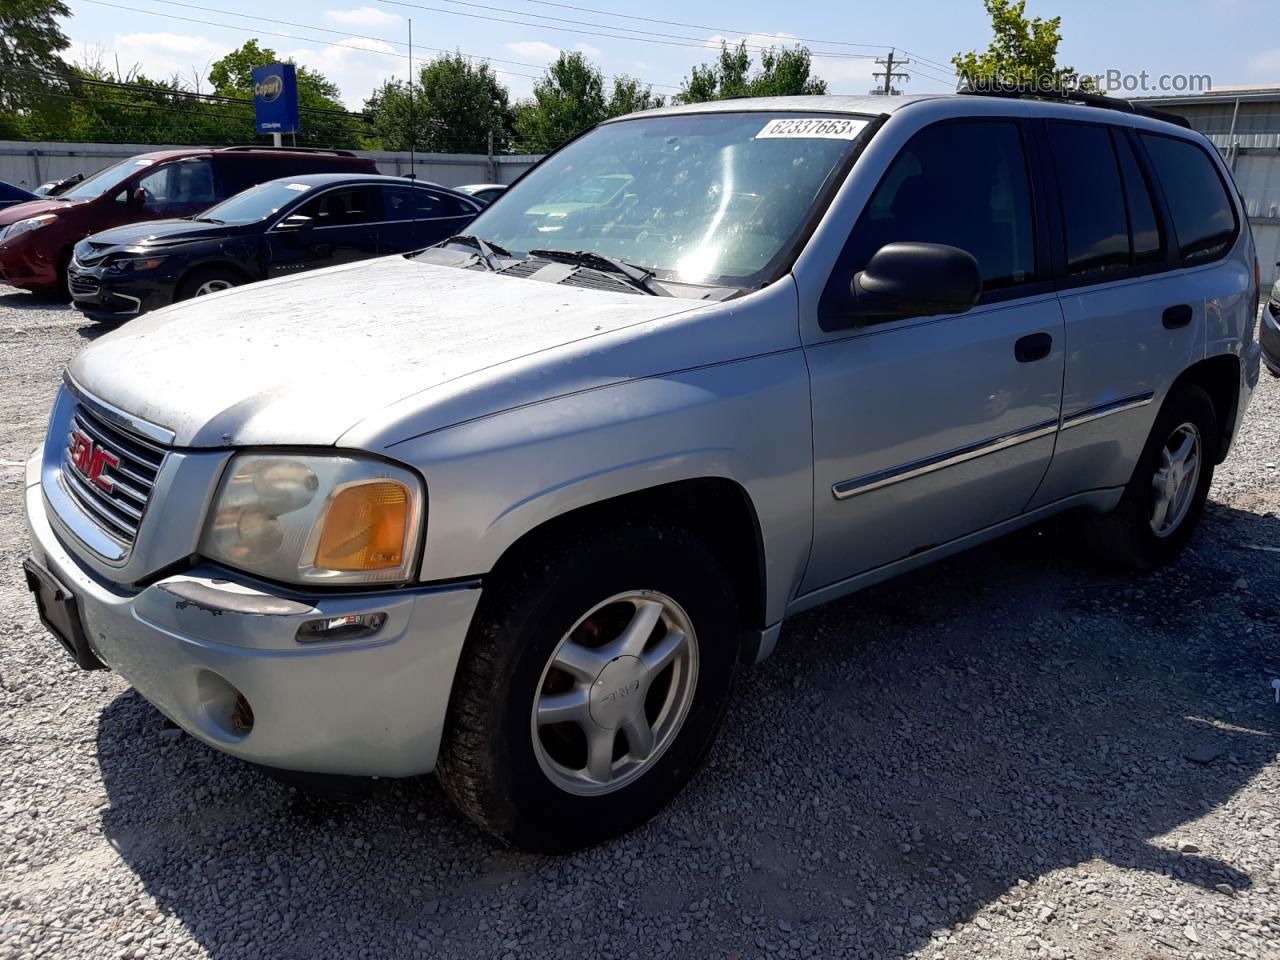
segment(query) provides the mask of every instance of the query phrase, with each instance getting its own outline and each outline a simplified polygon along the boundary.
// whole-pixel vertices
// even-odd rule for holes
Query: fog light
[[[368,637],[376,633],[386,623],[387,615],[382,612],[367,614],[339,616],[305,621],[299,626],[296,636],[296,640],[303,643]]]

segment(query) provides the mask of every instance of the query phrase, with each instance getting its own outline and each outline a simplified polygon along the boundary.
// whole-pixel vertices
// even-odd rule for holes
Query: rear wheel
[[[440,781],[460,809],[481,827],[520,847],[545,852],[563,852],[591,845],[637,826],[658,812],[685,785],[716,736],[737,669],[739,635],[737,607],[728,579],[705,544],[681,530],[639,527],[600,532],[532,553],[487,594],[476,617],[458,672],[437,770]]]
[[[1146,571],[1176,559],[1188,542],[1201,515],[1213,475],[1220,439],[1215,409],[1208,394],[1198,386],[1184,383],[1171,391],[1160,412],[1121,501],[1113,513],[1100,517],[1086,527],[1087,543],[1099,560],[1111,565]]]
[[[240,285],[244,282],[243,276],[227,268],[209,267],[197,270],[181,281],[176,291],[175,302],[212,294]]]

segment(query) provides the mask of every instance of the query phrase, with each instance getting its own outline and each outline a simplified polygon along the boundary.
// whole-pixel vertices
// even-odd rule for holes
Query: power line
[[[488,21],[518,25],[596,37],[706,50],[706,41],[702,38],[671,34],[661,34],[672,39],[641,36],[629,36],[574,27],[562,27],[547,23],[530,22],[489,15],[468,13],[401,0],[379,0],[380,3],[398,6],[415,8],[444,14]],[[871,60],[875,57],[870,54],[849,54],[826,52],[817,52],[810,50],[810,55],[815,58],[847,60]],[[511,12],[528,17],[541,17],[542,15],[522,13],[488,5],[468,2],[464,0],[443,0],[443,2],[464,3],[469,6],[504,12]],[[765,52],[773,48],[743,43],[746,49],[756,52]],[[599,26],[609,29],[629,29],[606,24],[588,24],[588,26]],[[565,18],[542,17],[542,19],[561,20]]]
[[[340,43],[326,39],[275,32],[233,24],[227,24],[106,2],[106,0],[82,0],[85,2],[203,25],[317,43],[346,48],[379,55],[406,58],[404,54],[392,51],[378,50],[356,44]],[[289,21],[171,0],[146,0],[172,6],[286,26],[352,38],[384,43],[398,47],[406,47],[405,41],[386,37],[358,34]],[[439,48],[416,45],[418,49],[447,55],[457,53],[474,60],[520,66],[538,70],[546,69],[543,65]],[[542,74],[529,74],[492,67],[493,72],[535,80],[542,79]],[[678,85],[645,81],[646,85],[679,90]],[[613,80],[623,79],[623,75],[611,75],[606,78]]]
[[[895,70],[895,63],[899,66],[910,64],[911,60],[895,60],[895,50],[891,49],[886,58],[877,58],[875,63],[885,67],[884,71],[873,72],[873,78],[884,77],[883,89],[872,89],[871,94],[886,95],[895,95],[901,92],[893,86],[895,79],[900,78],[907,80],[911,79],[905,71]]]

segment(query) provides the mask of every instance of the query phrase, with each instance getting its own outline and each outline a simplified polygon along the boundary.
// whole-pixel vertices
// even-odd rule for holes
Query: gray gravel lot
[[[663,816],[625,839],[563,860],[499,849],[453,812],[433,780],[370,783],[364,796],[324,799],[299,794],[177,732],[111,673],[80,673],[40,627],[22,581],[21,462],[40,439],[62,365],[96,330],[72,312],[0,286],[0,958],[708,957],[819,957],[1280,958],[1280,713],[1269,682],[1280,675],[1280,552],[1280,525],[1280,382],[1264,376],[1233,458],[1219,471],[1203,526],[1180,563],[1145,579],[1110,578],[1071,558],[1061,523],[1028,531],[790,622],[777,657],[746,674],[710,764]]]

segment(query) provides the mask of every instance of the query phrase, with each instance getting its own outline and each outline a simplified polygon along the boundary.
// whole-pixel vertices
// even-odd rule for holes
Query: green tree
[[[359,147],[364,129],[363,119],[358,115],[349,113],[341,102],[339,87],[320,73],[304,66],[296,66],[296,73],[302,130],[297,136],[297,144],[328,147]],[[257,39],[250,39],[240,47],[214,63],[209,71],[209,81],[216,95],[224,97],[253,98],[252,68],[283,61],[274,50],[259,46]],[[241,139],[257,137],[251,125]],[[252,119],[252,107],[247,115]]]
[[[624,76],[615,77],[608,97],[603,74],[580,53],[561,51],[558,58],[535,85],[532,99],[518,104],[515,109],[515,125],[519,150],[532,153],[548,152],[585,130],[609,118],[638,110],[662,106],[666,100],[632,78]]]
[[[827,92],[826,82],[812,75],[811,56],[807,48],[800,46],[792,48],[772,48],[762,51],[759,69],[753,72],[753,62],[744,40],[732,49],[722,41],[719,59],[712,63],[695,66],[677,98],[678,102],[693,103],[743,96],[821,95]]]
[[[57,54],[69,45],[68,39],[61,29],[57,19],[71,16],[68,7],[59,0],[0,0],[0,112],[13,114],[47,100],[42,94],[49,92],[51,85],[49,78],[39,76],[40,72],[64,74],[67,68]]]
[[[407,84],[397,80],[386,82],[365,101],[364,110],[370,117],[374,136],[384,149],[409,150],[412,128],[414,145],[420,150],[441,152],[486,153],[491,132],[495,151],[508,150],[514,137],[514,117],[506,88],[500,83],[487,63],[474,63],[459,53],[440,55],[421,67],[411,103]]]
[[[1080,77],[1074,67],[1057,65],[1057,52],[1061,39],[1061,16],[1047,19],[1025,17],[1026,0],[983,0],[984,6],[992,21],[993,39],[986,50],[955,54],[951,60],[960,78],[971,86],[1048,90],[1096,89],[1091,77]]]
[[[665,105],[665,97],[653,94],[651,87],[641,85],[640,81],[625,75],[620,75],[614,79],[611,96],[606,107],[607,117],[621,116],[633,112],[661,107]]]

